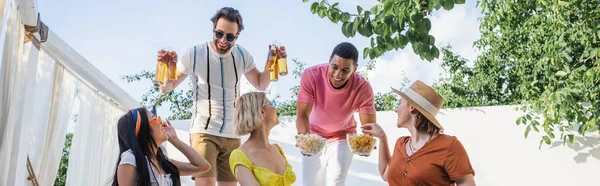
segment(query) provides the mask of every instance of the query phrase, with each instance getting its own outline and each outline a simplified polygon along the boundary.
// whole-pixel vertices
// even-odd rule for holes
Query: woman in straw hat
[[[402,98],[399,105],[395,110],[398,117],[396,124],[398,128],[407,128],[411,136],[404,136],[397,140],[391,157],[388,149],[387,138],[383,129],[377,124],[365,124],[362,128],[364,133],[380,138],[379,170],[384,180],[388,182],[390,186],[421,185],[475,185],[473,169],[466,151],[460,142],[456,137],[443,134],[443,127],[435,117],[443,104],[443,98],[437,94],[435,90],[420,81],[416,81],[407,89],[403,92],[393,89]]]

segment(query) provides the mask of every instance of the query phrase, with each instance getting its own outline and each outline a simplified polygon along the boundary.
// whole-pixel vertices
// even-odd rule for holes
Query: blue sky
[[[277,0],[243,1],[224,0],[220,1],[200,1],[184,0],[176,1],[154,0],[129,0],[125,1],[109,0],[98,1],[86,0],[38,0],[37,5],[43,21],[60,37],[118,85],[135,98],[141,101],[141,96],[151,85],[150,80],[137,83],[125,83],[119,76],[133,74],[146,70],[155,71],[155,59],[156,51],[164,47],[173,47],[180,53],[189,47],[210,40],[212,36],[212,24],[209,19],[220,7],[229,6],[239,9],[244,19],[245,30],[241,34],[237,43],[245,47],[253,54],[258,67],[264,66],[268,44],[273,40],[279,40],[287,47],[289,59],[296,58],[310,66],[326,62],[334,46],[340,42],[349,41],[356,45],[360,52],[367,45],[369,40],[363,37],[347,38],[341,33],[340,26],[310,13],[310,3],[304,3],[300,0]],[[438,44],[450,43],[457,52],[472,60],[477,55],[471,45],[479,36],[477,17],[481,15],[474,5],[475,1],[469,1],[468,4],[455,7],[452,11],[441,11],[429,17],[433,24],[431,34],[435,37]],[[375,69],[368,75],[375,92],[388,92],[390,86],[397,87],[397,83],[403,78],[400,72],[404,71],[410,80],[418,80],[431,84],[441,72],[439,61],[429,62],[421,61],[408,45],[405,50],[393,51],[380,58]],[[289,75],[280,78],[279,82],[272,84],[272,91],[281,94],[282,98],[289,98],[288,90],[299,82]],[[356,11],[356,4],[369,8],[377,2],[370,0],[340,0],[341,10]],[[359,64],[365,64],[368,60],[360,60]],[[164,113],[169,111],[163,108],[158,111]],[[186,89],[186,85],[179,88]]]

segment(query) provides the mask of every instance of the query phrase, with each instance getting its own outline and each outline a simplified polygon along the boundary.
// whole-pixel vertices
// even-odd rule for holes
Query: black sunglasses
[[[227,41],[230,42],[234,41],[237,37],[236,35],[232,34],[226,34],[226,38]],[[222,36],[225,36],[224,32],[218,31],[215,30],[214,32],[217,39],[220,39],[224,37]]]

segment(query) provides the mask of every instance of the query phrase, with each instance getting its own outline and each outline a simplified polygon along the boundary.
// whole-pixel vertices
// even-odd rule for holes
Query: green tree
[[[348,12],[340,10],[338,2],[331,4],[326,0],[318,0],[311,4],[310,11],[322,18],[326,17],[332,22],[336,24],[341,23],[341,30],[345,37],[353,37],[358,33],[365,37],[370,38],[370,46],[363,48],[363,54],[364,58],[374,59],[389,51],[393,50],[404,49],[409,42],[415,54],[419,55],[422,60],[432,61],[434,59],[439,57],[440,51],[435,45],[435,37],[428,34],[432,27],[431,22],[428,17],[431,13],[440,9],[450,10],[453,9],[455,4],[464,4],[466,0],[378,0],[378,3],[369,9],[364,9],[358,5],[356,12]],[[309,2],[309,0],[301,0],[304,2]]]
[[[525,137],[532,129],[538,132],[543,129],[545,135],[540,142],[540,146],[544,141],[547,145],[560,133],[559,140],[575,142],[573,129],[577,128],[577,133],[581,135],[597,131],[600,126],[600,102],[598,101],[600,92],[600,65],[597,58],[600,54],[600,2],[593,0],[572,0],[568,1],[558,0],[541,0],[521,2],[507,1],[491,1],[480,1],[484,16],[481,22],[482,38],[475,43],[482,52],[476,63],[481,66],[488,65],[495,70],[496,74],[489,74],[497,78],[497,85],[496,90],[503,90],[511,94],[524,103],[520,109],[528,113],[516,122],[526,125]]]
[[[490,96],[487,96],[492,92],[479,91],[480,82],[475,79],[488,78],[486,74],[482,73],[479,73],[480,68],[471,68],[467,66],[468,60],[453,52],[451,46],[444,46],[442,49],[442,61],[441,66],[446,73],[445,76],[441,77],[432,87],[444,98],[445,102],[443,108],[475,107],[473,106],[488,106],[500,104],[506,104],[515,103],[512,96],[511,98],[508,94],[501,94],[498,96],[503,96],[503,102],[495,103],[497,102],[488,102]]]
[[[399,103],[400,99],[400,97],[394,92],[390,90],[390,92],[384,93],[379,92],[375,94],[374,98],[374,102],[376,110],[377,111],[394,111],[397,107]],[[406,72],[402,72],[403,76],[403,78],[400,85],[399,90],[402,90],[406,88],[410,85],[410,78],[409,80],[405,73]]]
[[[443,66],[450,74],[435,86],[450,102],[447,107],[506,105],[521,104],[520,109],[526,114],[516,120],[517,125],[526,125],[524,134],[526,138],[531,130],[544,133],[539,145],[550,144],[553,139],[574,143],[576,134],[583,135],[600,130],[600,102],[598,101],[600,92],[600,64],[598,60],[600,53],[600,2],[589,0],[564,1],[560,0],[540,0],[519,2],[513,1],[502,1],[482,0],[477,3],[482,7],[483,16],[480,28],[482,36],[474,45],[481,51],[472,68],[465,66],[467,61],[445,49]]]
[[[290,89],[290,95],[291,99],[286,100],[282,101],[277,100],[278,108],[278,114],[282,116],[292,116],[296,115],[297,103],[297,98],[299,91],[300,85],[298,84],[291,88]],[[295,67],[292,74],[293,74],[295,80],[296,79],[300,79],[305,68],[306,64],[296,59],[292,59]]]
[[[143,71],[138,74],[131,75],[127,75],[120,77],[128,83],[141,81],[143,80],[147,82],[151,83],[152,86],[142,96],[142,104],[148,107],[155,106],[159,107],[166,103],[170,103],[170,107],[169,109],[172,114],[166,119],[171,120],[183,120],[190,119],[192,115],[190,107],[191,108],[193,104],[192,99],[192,84],[188,82],[188,88],[186,91],[182,90],[174,90],[168,93],[164,93],[160,92],[159,88],[159,84],[154,82],[155,76],[155,72]]]
[[[54,186],[65,186],[66,184],[67,173],[69,156],[72,142],[72,138],[73,134],[71,133],[67,133],[66,137],[59,166],[56,179],[55,178]]]

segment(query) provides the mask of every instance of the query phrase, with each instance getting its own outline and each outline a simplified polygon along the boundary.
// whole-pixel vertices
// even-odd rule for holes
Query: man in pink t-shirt
[[[354,118],[354,113],[358,111],[361,124],[376,123],[376,113],[374,105],[374,96],[370,83],[356,72],[358,65],[358,49],[350,43],[344,42],[337,45],[334,49],[327,64],[316,65],[306,69],[302,75],[297,103],[297,126],[298,134],[315,133],[329,140],[321,154],[310,156],[304,156],[302,172],[303,176],[303,185],[308,186],[315,186],[334,185],[338,186],[345,185],[345,181],[353,156],[347,144],[346,133],[356,133],[357,123]],[[326,172],[334,173],[333,178],[325,179]]]

